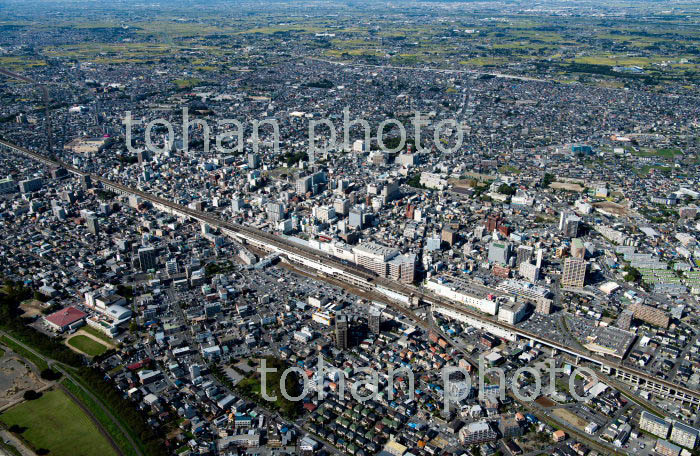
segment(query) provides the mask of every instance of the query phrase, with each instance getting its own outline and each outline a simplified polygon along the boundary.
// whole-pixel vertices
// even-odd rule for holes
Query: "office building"
[[[321,206],[314,209],[315,213],[315,217],[322,223],[328,223],[337,220],[336,213],[334,207],[328,206]]]
[[[390,260],[388,263],[388,277],[396,281],[409,284],[414,282],[415,278],[415,272],[416,254],[407,254],[405,255],[398,255]]]
[[[150,155],[149,151],[145,150],[139,150],[137,151],[137,155],[138,165],[142,165],[150,160]]]
[[[580,288],[584,287],[586,274],[587,263],[583,260],[579,258],[566,258],[562,272],[561,283],[562,287]]]
[[[646,411],[642,411],[640,416],[639,427],[642,430],[650,433],[663,439],[667,437],[671,428],[671,424],[666,421],[665,420]]]
[[[140,267],[142,271],[147,271],[151,269],[155,269],[157,260],[157,252],[155,248],[151,247],[146,247],[138,250],[138,255]]]
[[[96,235],[99,233],[99,229],[98,220],[96,217],[92,216],[88,216],[86,219],[86,224],[88,231],[94,235]]]
[[[334,208],[336,214],[347,215],[349,211],[350,205],[349,199],[345,198],[337,198],[334,202],[333,208]]]
[[[585,246],[580,238],[573,238],[571,246],[571,257],[577,258],[584,259],[586,250]]]
[[[196,378],[200,377],[201,375],[201,367],[197,364],[191,364],[189,367],[190,378],[192,382],[194,382]]]
[[[364,213],[362,207],[356,206],[350,210],[348,220],[348,227],[352,228],[363,229],[363,221]]]
[[[38,190],[42,188],[43,184],[43,180],[40,178],[36,178],[34,179],[27,179],[19,182],[19,186],[21,193],[30,193]]]
[[[511,247],[509,243],[501,242],[493,242],[489,245],[488,260],[490,263],[501,264],[507,264],[510,256],[510,251]]]
[[[296,187],[296,193],[300,195],[304,195],[311,190],[312,186],[311,184],[312,182],[311,176],[304,176],[298,178],[295,185]]]
[[[260,167],[261,165],[261,158],[259,154],[255,153],[249,153],[247,157],[247,161],[249,169],[256,169]]]
[[[337,315],[335,319],[335,339],[337,348],[343,350],[348,348],[348,329],[349,329],[347,316],[343,315]]]
[[[266,207],[266,211],[268,219],[273,223],[277,223],[285,218],[285,208],[284,204],[277,202],[269,202]]]
[[[83,188],[83,189],[87,190],[92,188],[92,184],[91,177],[90,175],[81,175],[81,184]]]
[[[380,195],[383,204],[388,203],[396,199],[400,196],[399,186],[396,181],[390,181],[385,183],[382,187]]]
[[[629,331],[631,327],[634,315],[634,310],[627,308],[629,309],[625,309],[619,314],[617,322],[617,326],[621,329],[626,330],[624,331]]]
[[[530,262],[533,258],[534,249],[530,246],[521,245],[517,247],[516,254],[516,266],[520,266],[522,263],[526,263]]]
[[[1,180],[0,181],[0,194],[4,194],[13,193],[17,190],[17,184],[11,176],[7,176],[7,177]]]
[[[452,229],[448,227],[446,227],[442,229],[441,236],[441,241],[448,244],[451,248],[454,243],[455,243],[456,239],[456,232]]]
[[[169,276],[173,276],[179,272],[178,264],[176,259],[171,259],[167,261],[165,265],[166,271]]]
[[[521,276],[530,282],[535,283],[539,280],[540,268],[535,265],[528,262],[522,262],[519,267],[519,272]]]

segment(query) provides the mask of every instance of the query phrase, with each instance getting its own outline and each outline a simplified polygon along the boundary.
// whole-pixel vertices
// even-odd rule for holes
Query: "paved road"
[[[26,447],[24,443],[13,434],[6,430],[0,430],[0,437],[5,441],[9,441],[9,445],[13,447],[23,456],[36,456],[36,454],[28,448]],[[0,455],[3,456],[14,456],[14,455],[0,448]]]

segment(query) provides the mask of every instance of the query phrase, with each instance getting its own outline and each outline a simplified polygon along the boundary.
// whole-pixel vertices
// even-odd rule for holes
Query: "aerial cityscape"
[[[383,456],[585,456],[589,455],[700,456],[700,3],[689,0],[492,0],[358,1],[204,0],[162,2],[74,0],[2,0],[0,12],[0,456],[322,455]]]

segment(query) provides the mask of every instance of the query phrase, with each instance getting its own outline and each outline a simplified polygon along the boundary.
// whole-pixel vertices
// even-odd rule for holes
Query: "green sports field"
[[[95,425],[85,413],[61,390],[45,391],[39,399],[21,403],[0,414],[0,421],[8,427],[15,425],[21,428],[20,437],[36,450],[43,449],[49,450],[49,454],[55,456],[87,456],[97,454],[107,456],[117,455],[106,438],[101,435]]]
[[[98,356],[107,351],[108,347],[102,344],[87,336],[83,335],[78,335],[73,337],[66,342],[69,346],[78,350],[90,356]]]

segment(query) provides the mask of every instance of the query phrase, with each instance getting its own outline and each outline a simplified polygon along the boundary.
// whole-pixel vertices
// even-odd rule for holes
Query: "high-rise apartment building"
[[[563,211],[560,216],[559,229],[563,235],[569,237],[574,238],[578,236],[580,222],[582,220],[571,211]]]
[[[145,247],[138,250],[138,255],[140,267],[142,271],[146,271],[150,269],[156,269],[157,253],[155,247]]]
[[[561,285],[564,287],[583,288],[585,281],[587,264],[583,259],[577,258],[566,258],[563,269],[561,280]]]
[[[337,315],[335,319],[335,339],[337,348],[343,350],[348,348],[348,334],[349,328],[348,319],[346,315]]]
[[[644,431],[648,432],[663,439],[667,437],[672,425],[661,418],[646,411],[642,411],[639,423],[639,428]]]

